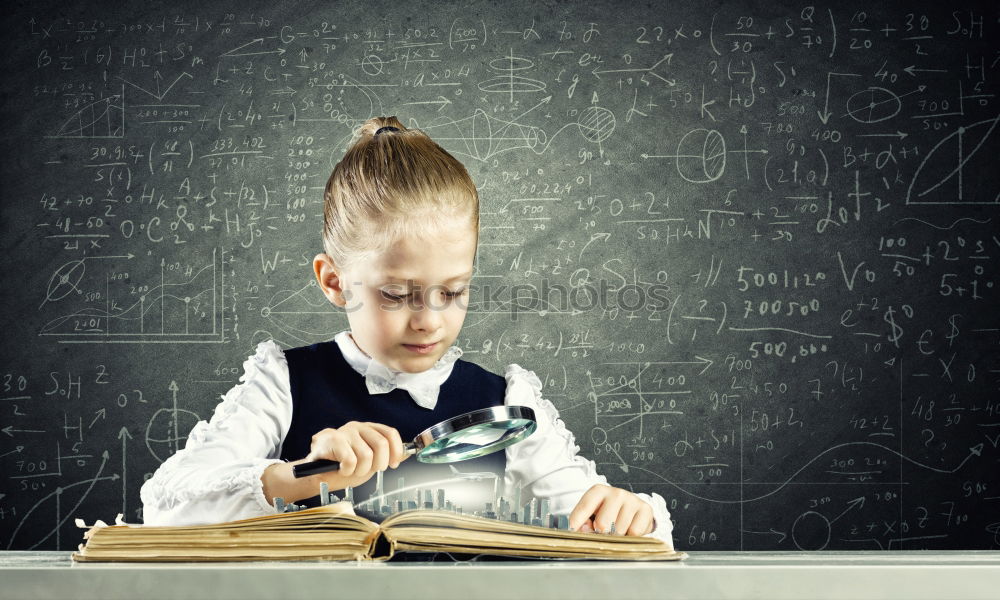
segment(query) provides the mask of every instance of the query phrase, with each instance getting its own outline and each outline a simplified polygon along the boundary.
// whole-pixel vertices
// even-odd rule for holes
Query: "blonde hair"
[[[456,218],[468,218],[478,240],[479,216],[479,197],[474,183],[463,165],[420,129],[407,129],[395,116],[370,118],[354,131],[355,140],[334,168],[324,190],[323,249],[339,268],[345,269],[362,257],[383,251],[403,236],[414,235],[427,239],[445,232],[444,226]],[[400,130],[375,134],[381,127],[394,127]]]

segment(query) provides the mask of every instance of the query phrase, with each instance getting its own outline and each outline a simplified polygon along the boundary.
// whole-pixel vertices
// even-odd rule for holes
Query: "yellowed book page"
[[[366,536],[358,532],[347,532],[335,531],[331,532],[315,531],[298,532],[294,531],[271,531],[267,532],[245,531],[232,531],[230,532],[205,532],[197,536],[170,537],[156,536],[118,536],[95,535],[87,542],[87,548],[162,548],[179,547],[204,548],[233,546],[258,547],[304,544],[362,544]]]
[[[140,524],[128,524],[109,526],[95,526],[88,528],[88,535],[98,531],[114,531],[127,536],[136,530],[149,535],[182,535],[217,530],[225,531],[246,529],[261,530],[286,530],[295,528],[306,529],[324,525],[343,530],[370,531],[378,529],[378,525],[354,513],[349,503],[343,502],[335,504],[317,507],[289,513],[266,515],[228,522],[193,525],[171,526],[155,526]]]
[[[643,536],[611,536],[607,534],[575,532],[501,521],[435,510],[411,510],[393,515],[382,523],[384,535],[397,542],[399,550],[435,551],[432,546],[453,548],[445,551],[506,554],[526,556],[584,556],[614,558],[671,560],[684,559],[686,554],[674,551],[660,539]]]
[[[515,533],[561,538],[570,538],[589,539],[590,534],[523,524],[437,510],[418,509],[401,512],[391,516],[382,522],[382,529],[387,530],[398,527],[423,526],[444,527],[477,531],[489,531]]]
[[[276,547],[259,547],[249,548],[241,546],[228,548],[214,547],[207,551],[196,548],[131,548],[126,551],[119,549],[99,549],[83,548],[72,556],[73,560],[84,562],[154,562],[158,561],[177,562],[193,562],[275,560],[366,560],[367,546],[362,544],[350,545],[325,545],[317,546],[303,545]]]
[[[463,547],[475,552],[485,553],[495,550],[506,549],[522,554],[533,551],[550,554],[617,556],[623,558],[658,556],[662,558],[673,558],[676,553],[660,540],[653,538],[614,536],[602,534],[584,534],[590,539],[562,539],[557,537],[465,530],[436,527],[411,527],[395,527],[389,535],[396,539],[400,549],[407,545]]]
[[[447,552],[465,554],[499,555],[512,557],[597,560],[621,560],[652,561],[683,560],[689,556],[683,552],[670,551],[663,553],[658,552],[644,553],[603,553],[581,552],[565,550],[549,550],[534,548],[523,549],[490,547],[478,547],[467,545],[448,546],[439,544],[425,545],[417,543],[398,543],[394,549],[398,552],[412,551],[417,552]]]
[[[292,559],[310,547],[318,548],[312,553],[320,557],[333,553],[340,559],[364,558],[379,530],[378,525],[354,514],[349,503],[340,503],[289,513],[269,515],[222,523],[187,526],[96,525],[88,529],[84,536],[87,541],[72,557],[76,560],[100,560],[109,556],[116,560],[156,560],[157,555],[166,560],[180,560],[185,556],[198,560],[235,560],[246,554],[257,558]]]
[[[621,536],[609,537],[602,534],[577,532],[509,522],[486,518],[434,510],[412,510],[399,513],[388,518],[381,524],[384,531],[401,531],[405,528],[416,527],[436,527],[479,532],[493,532],[525,535],[529,536],[588,541],[596,539],[613,539],[614,543],[631,544],[666,544],[656,538],[641,536]]]

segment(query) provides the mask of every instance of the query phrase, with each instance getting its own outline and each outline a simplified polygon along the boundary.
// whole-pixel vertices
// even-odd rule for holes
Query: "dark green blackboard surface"
[[[358,124],[373,116],[396,115],[408,126],[423,129],[468,166],[483,199],[475,291],[459,343],[467,358],[499,373],[511,362],[535,371],[584,453],[614,485],[663,495],[675,521],[675,543],[684,550],[823,550],[994,549],[1000,546],[1000,189],[998,12],[995,3],[594,2],[15,3],[4,14],[0,207],[2,355],[0,413],[0,549],[71,549],[83,540],[74,518],[141,520],[140,485],[235,384],[258,341],[273,339],[286,348],[329,339],[348,324],[313,285],[309,261],[320,248],[322,187]]]

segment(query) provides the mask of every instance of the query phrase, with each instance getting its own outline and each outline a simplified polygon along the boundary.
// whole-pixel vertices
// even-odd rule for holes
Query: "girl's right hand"
[[[326,428],[312,436],[310,451],[304,462],[322,459],[338,461],[340,465],[340,470],[319,475],[331,484],[331,489],[340,489],[359,486],[370,479],[377,472],[396,467],[409,456],[405,451],[400,434],[396,429],[380,423],[351,421],[339,428]]]

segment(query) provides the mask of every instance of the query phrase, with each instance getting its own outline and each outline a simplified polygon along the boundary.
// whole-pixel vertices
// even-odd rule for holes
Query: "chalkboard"
[[[386,114],[425,131],[468,167],[482,198],[480,247],[469,311],[459,342],[467,358],[499,374],[511,362],[535,371],[582,450],[615,485],[663,495],[674,518],[676,545],[687,550],[803,550],[994,549],[1000,546],[1000,303],[998,18],[997,3],[747,2],[594,2],[115,3],[19,2],[3,19],[2,323],[5,335],[0,400],[0,548],[71,550],[82,540],[73,518],[142,520],[138,488],[236,382],[258,342],[274,338],[284,349],[329,339],[348,322],[316,289],[310,266],[321,244],[322,187],[361,121]]]

